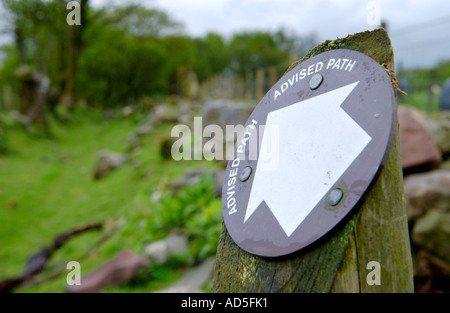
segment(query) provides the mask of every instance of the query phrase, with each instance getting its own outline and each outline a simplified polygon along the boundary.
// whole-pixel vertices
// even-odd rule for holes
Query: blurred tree
[[[86,22],[87,22],[86,15],[88,8],[88,0],[80,0],[80,11],[81,25],[66,25],[67,43],[68,48],[67,50],[67,65],[65,75],[65,84],[63,94],[63,103],[69,108],[73,108],[75,103],[75,91],[77,72],[77,62],[84,44],[83,37],[83,33],[87,27]]]
[[[173,94],[183,95],[184,91],[184,85],[186,85],[185,79],[192,76],[189,74],[193,71],[195,55],[195,46],[193,41],[191,38],[183,36],[169,36],[161,39],[161,43],[167,51],[168,61],[168,75],[169,92]]]
[[[144,95],[167,92],[167,58],[165,49],[154,40],[142,41],[132,37],[127,37],[121,29],[103,28],[99,31],[87,32],[87,40],[96,42],[86,47],[80,58],[79,68],[80,72],[77,81],[77,95],[87,100],[90,104],[100,107],[123,106],[137,100]]]
[[[203,81],[208,78],[216,74],[222,73],[229,66],[230,62],[228,47],[223,38],[219,34],[213,33],[208,33],[205,37],[193,39],[196,49],[194,64],[194,70],[197,74],[199,81]]]
[[[230,45],[230,55],[232,59],[231,67],[237,74],[244,74],[247,69],[254,71],[255,69],[276,65],[289,59],[289,52],[279,50],[273,37],[270,33],[257,31],[258,32],[250,32],[235,34],[231,40]]]
[[[441,84],[448,78],[450,78],[450,61],[448,60],[446,61],[441,61],[436,67],[436,75],[439,82]]]
[[[182,34],[182,25],[175,21],[163,11],[134,4],[117,6],[106,6],[101,9],[89,8],[89,0],[79,0],[81,12],[81,25],[68,25],[65,18],[69,12],[66,8],[67,0],[0,0],[7,10],[5,17],[8,32],[14,35],[15,51],[5,48],[4,68],[0,70],[0,82],[11,79],[16,68],[22,65],[28,65],[42,76],[49,77],[54,91],[51,95],[59,94],[63,103],[69,108],[73,107],[76,98],[83,98],[90,104],[102,107],[126,105],[148,95],[173,93],[184,96],[188,95],[187,89],[194,90],[198,80],[203,81],[212,76],[231,69],[236,73],[243,74],[247,69],[254,70],[276,65],[282,71],[286,69],[293,57],[299,58],[316,42],[313,35],[302,37],[282,29],[274,33],[255,31],[235,34],[229,41],[224,39],[218,34],[210,33],[203,37],[194,39]],[[47,106],[53,113],[56,102],[47,98]]]
[[[181,66],[190,67],[192,62],[192,44],[190,39],[186,37],[166,35],[176,32],[179,27],[178,23],[171,20],[164,12],[135,5],[130,6],[110,7],[91,12],[89,27],[85,34],[86,47],[80,59],[80,76],[77,80],[78,96],[84,98],[90,103],[104,107],[125,105],[149,94],[164,94],[173,90],[177,76],[177,69]]]
[[[285,70],[291,62],[305,55],[316,43],[316,38],[314,34],[302,37],[293,32],[288,33],[285,29],[281,29],[274,33],[257,31],[253,32],[247,32],[235,34],[231,40],[230,45],[231,64],[234,71],[242,75],[247,69],[254,70],[261,68],[266,68],[272,66],[283,66]]]
[[[19,61],[17,65],[23,69],[19,72],[20,104],[19,110],[23,113],[29,115],[31,122],[36,121],[40,125],[46,125],[46,117],[47,107],[55,113],[55,107],[58,102],[58,94],[64,94],[68,107],[73,107],[75,92],[75,82],[77,70],[77,64],[82,45],[82,33],[86,26],[85,14],[88,8],[88,0],[80,0],[81,18],[82,24],[78,26],[69,26],[66,22],[66,16],[68,12],[66,8],[67,1],[53,0],[49,1],[39,0],[1,0],[3,5],[7,9],[6,20],[6,30],[13,34]],[[45,82],[45,88],[37,86],[35,91],[31,86],[30,81],[35,81],[38,85]],[[40,101],[34,101],[33,96],[26,96],[22,93],[26,93],[40,97]],[[29,80],[28,77],[40,77],[39,82],[35,80]],[[47,76],[54,88],[54,91],[49,87]],[[26,87],[30,85],[30,91]]]
[[[129,5],[116,7],[106,8],[107,13],[104,17],[102,22],[106,23],[124,31],[129,36],[140,38],[160,38],[177,34],[182,32],[181,24],[173,20],[164,12],[156,9],[148,8],[135,4],[131,4]]]
[[[275,42],[279,50],[288,52],[291,56],[297,60],[301,58],[307,54],[309,50],[315,47],[318,43],[317,37],[315,33],[308,34],[303,36],[298,35],[297,33],[291,30],[291,31],[281,28],[272,35]]]

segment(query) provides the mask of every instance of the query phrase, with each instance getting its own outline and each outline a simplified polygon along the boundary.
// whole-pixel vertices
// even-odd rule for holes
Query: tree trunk
[[[14,28],[15,42],[16,46],[18,50],[20,65],[25,65],[26,63],[26,57],[25,46],[24,41],[23,28],[20,24],[20,22],[16,22],[15,29]]]
[[[78,60],[81,50],[83,46],[83,40],[82,36],[83,32],[86,27],[86,17],[88,4],[88,0],[80,0],[80,19],[81,25],[67,25],[68,51],[66,78],[65,80],[63,97],[62,101],[67,108],[73,109],[75,102],[75,93],[77,73],[77,66]]]
[[[398,136],[397,128],[387,162],[356,207],[333,230],[311,245],[295,253],[280,258],[267,258],[255,256],[240,249],[233,241],[224,226],[219,242],[212,288],[212,292],[413,292],[413,283],[412,264],[406,212],[403,194],[403,179],[401,169]],[[371,32],[364,32],[333,41],[327,41],[313,49],[301,60],[296,64],[292,65],[291,69],[304,60],[326,51],[341,48],[356,50],[366,54],[389,68],[394,69],[394,58],[388,35],[382,28]],[[377,269],[379,263],[380,280],[372,284],[371,279]]]

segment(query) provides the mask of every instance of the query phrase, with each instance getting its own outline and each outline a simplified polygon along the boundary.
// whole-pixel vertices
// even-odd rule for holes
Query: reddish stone
[[[92,272],[81,277],[81,284],[69,286],[67,288],[67,292],[82,293],[80,292],[89,293],[98,292],[107,287],[118,287],[126,284],[142,270],[149,265],[148,259],[136,254],[130,250],[122,250],[119,254],[109,261],[105,263]]]
[[[438,166],[441,160],[441,154],[433,142],[424,120],[420,114],[414,110],[404,107],[398,108],[399,133],[402,167],[404,171],[416,169],[432,169]]]

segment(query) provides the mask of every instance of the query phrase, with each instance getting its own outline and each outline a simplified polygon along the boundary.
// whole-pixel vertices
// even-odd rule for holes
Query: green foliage
[[[217,247],[219,237],[222,227],[221,200],[213,194],[214,182],[212,175],[204,175],[200,181],[193,185],[186,185],[174,196],[171,191],[165,191],[156,206],[153,208],[152,221],[149,225],[149,233],[151,230],[155,240],[166,236],[174,229],[182,228],[190,241],[190,249],[188,257],[194,260],[202,259],[215,254]]]
[[[397,76],[398,80],[403,80],[409,83],[411,91],[407,91],[408,95],[407,96],[399,95],[398,100],[399,103],[405,104],[426,112],[433,112],[439,110],[439,92],[437,86],[442,86],[444,82],[450,75],[450,62],[442,62],[437,67],[433,68],[399,69]]]
[[[194,70],[198,77],[199,81],[203,81],[212,76],[222,73],[229,66],[230,62],[228,47],[223,38],[219,34],[213,33],[208,33],[204,38],[197,38],[193,41],[196,47],[196,53],[194,66]]]
[[[85,99],[93,105],[102,107],[123,106],[136,101],[147,94],[163,94],[167,92],[167,59],[166,52],[156,41],[142,41],[138,39],[125,36],[120,30],[109,29],[97,34],[88,34],[88,40],[96,41],[96,45],[89,45],[80,57],[79,64],[79,73],[77,81],[78,97]]]
[[[184,75],[193,68],[195,53],[195,47],[191,38],[183,36],[177,36],[168,36],[161,39],[160,43],[167,53],[167,60],[166,65],[168,69],[168,73],[167,82],[169,86],[169,93],[174,94],[182,94],[183,91],[181,86],[184,79]]]
[[[211,177],[206,177],[199,184],[187,186],[174,195],[166,193],[158,204],[152,204],[149,198],[151,193],[159,188],[162,182],[178,179],[190,167],[217,167],[209,161],[181,162],[160,159],[158,148],[159,137],[170,132],[172,125],[161,125],[155,128],[153,135],[142,137],[142,148],[132,154],[130,162],[99,182],[92,179],[92,172],[98,150],[105,149],[120,152],[127,150],[127,136],[135,130],[138,124],[148,117],[144,113],[134,119],[125,118],[120,114],[110,116],[106,119],[102,110],[78,109],[72,111],[71,122],[66,124],[54,123],[53,131],[54,137],[37,139],[26,135],[19,127],[8,127],[8,146],[10,153],[0,157],[0,219],[2,223],[0,230],[0,280],[20,274],[24,269],[28,255],[50,243],[58,235],[87,223],[104,222],[105,233],[119,220],[123,221],[123,226],[86,257],[81,257],[98,242],[103,233],[94,231],[72,238],[50,258],[50,265],[64,264],[69,260],[78,260],[82,267],[82,275],[87,274],[116,255],[123,249],[129,248],[139,255],[146,243],[166,237],[175,226],[184,228],[190,242],[189,252],[184,256],[165,265],[152,267],[151,277],[144,278],[146,285],[121,287],[120,291],[139,291],[146,292],[159,288],[181,276],[187,265],[214,254],[221,226],[221,200],[211,194],[212,182]],[[65,274],[40,286],[23,291],[62,292],[66,285]],[[7,115],[4,119],[5,124],[10,125]],[[52,273],[45,272],[44,277]]]
[[[7,139],[6,128],[2,120],[0,118],[0,155],[1,157],[3,153],[4,154],[8,152],[8,144]]]
[[[18,54],[14,46],[9,46],[5,45],[5,46],[0,47],[0,52],[3,56],[4,60],[3,63],[3,67],[0,68],[0,86],[9,85],[14,85],[16,80],[14,74],[18,67],[20,63]]]
[[[235,34],[230,40],[225,40],[220,34],[210,33],[201,38],[191,38],[183,34],[182,25],[160,10],[135,4],[105,6],[100,9],[89,7],[86,0],[81,1],[83,7],[82,26],[68,26],[64,18],[67,13],[65,5],[67,1],[53,0],[46,1],[40,0],[1,0],[7,10],[4,27],[15,39],[15,51],[8,50],[3,59],[4,67],[0,72],[0,85],[14,80],[13,73],[19,65],[26,64],[50,78],[52,86],[59,95],[67,95],[86,100],[89,105],[104,108],[124,106],[146,97],[171,94],[184,95],[190,80],[204,81],[210,77],[231,70],[241,75],[248,69],[266,68],[274,65],[284,70],[293,57],[297,58],[303,54],[315,40],[313,35],[304,37],[281,29],[275,33],[255,31]],[[64,102],[70,106],[73,99],[66,103],[67,97]]]
[[[286,62],[290,56],[288,51],[279,50],[273,37],[270,33],[264,32],[248,32],[234,35],[230,43],[230,47],[229,47],[232,60],[232,66],[234,71],[240,74],[244,74],[246,69],[254,70],[273,65],[277,65],[281,62]]]

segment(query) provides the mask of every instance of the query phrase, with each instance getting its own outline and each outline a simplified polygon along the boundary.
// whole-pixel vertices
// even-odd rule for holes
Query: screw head
[[[243,182],[247,181],[250,177],[252,172],[252,168],[250,166],[246,166],[240,173],[239,175],[239,179],[242,183]]]
[[[318,88],[321,84],[323,80],[323,76],[321,74],[315,73],[311,78],[309,82],[310,89],[314,90]]]
[[[332,190],[329,195],[328,200],[329,205],[334,206],[336,206],[342,199],[344,194],[342,190],[338,188],[337,188],[333,190]]]

